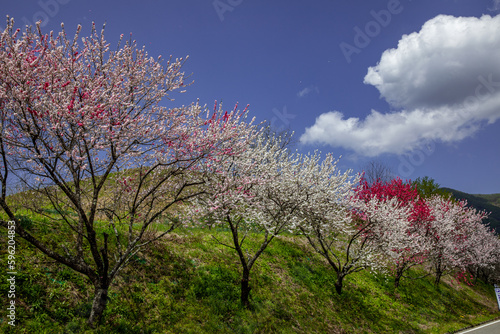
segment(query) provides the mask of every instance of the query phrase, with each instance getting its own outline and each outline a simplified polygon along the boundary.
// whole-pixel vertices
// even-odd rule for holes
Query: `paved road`
[[[458,334],[463,334],[467,333],[474,334],[499,334],[500,332],[500,320],[497,320],[480,326],[462,331],[457,333]]]

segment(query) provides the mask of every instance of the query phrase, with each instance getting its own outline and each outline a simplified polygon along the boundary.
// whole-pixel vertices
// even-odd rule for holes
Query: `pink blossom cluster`
[[[22,32],[14,27],[14,20],[8,18],[7,26],[0,34],[0,177],[1,193],[0,204],[11,220],[16,220],[15,211],[7,202],[7,192],[16,180],[29,190],[39,195],[39,201],[30,204],[29,210],[42,213],[45,206],[51,206],[64,216],[55,223],[63,221],[73,234],[68,244],[58,245],[44,244],[39,236],[30,234],[19,226],[18,233],[50,257],[87,276],[97,288],[90,320],[94,324],[104,309],[102,302],[113,279],[141,247],[157,239],[185,221],[186,203],[203,192],[201,188],[208,171],[225,172],[225,162],[246,150],[256,134],[255,125],[247,119],[248,109],[227,111],[218,104],[212,111],[196,102],[186,106],[171,107],[165,104],[172,101],[171,93],[184,90],[186,78],[181,69],[186,59],[151,57],[144,47],[138,48],[135,40],[123,41],[123,34],[115,49],[104,39],[104,28],[99,31],[93,23],[89,37],[82,37],[79,25],[73,37],[68,36],[63,24],[59,33],[42,33],[39,21],[36,27],[28,27]],[[111,252],[108,247],[108,232],[98,232],[98,222],[105,221],[114,235],[116,245]],[[156,234],[152,228],[156,223],[170,226],[165,232]],[[240,187],[241,196],[249,197],[247,189]],[[247,182],[253,182],[251,174]]]

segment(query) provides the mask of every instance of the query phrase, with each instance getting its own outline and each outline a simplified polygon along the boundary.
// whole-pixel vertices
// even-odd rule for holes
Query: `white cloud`
[[[377,65],[369,68],[364,83],[374,85],[386,101],[394,107],[401,108],[399,112],[383,114],[373,110],[363,121],[357,118],[345,118],[338,110],[320,115],[312,127],[307,128],[300,141],[304,143],[321,143],[350,149],[367,156],[374,156],[384,153],[401,153],[412,150],[430,140],[449,142],[459,141],[475,133],[484,122],[493,123],[500,117],[500,40],[497,35],[500,30],[500,15],[495,17],[468,18],[440,15],[426,22],[420,31],[402,37],[396,49],[386,49]]]
[[[297,93],[297,96],[301,98],[304,97],[310,93],[314,91],[319,94],[319,88],[316,86],[310,86],[303,89]]]
[[[497,35],[500,28],[500,16],[493,18],[489,16],[484,16],[480,19],[472,17],[456,17],[440,15],[425,23],[420,32],[404,35],[398,44],[397,49],[390,49],[385,51],[377,65],[369,68],[364,82],[375,86],[389,103],[406,108],[433,107],[445,105],[460,104],[466,96],[473,94],[478,82],[478,76],[491,74],[498,79],[500,75],[500,40]]]

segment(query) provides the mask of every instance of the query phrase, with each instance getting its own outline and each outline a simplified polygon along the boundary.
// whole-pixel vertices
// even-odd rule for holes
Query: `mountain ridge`
[[[455,199],[460,200],[466,200],[469,207],[473,207],[481,211],[485,211],[489,214],[488,218],[484,219],[484,223],[487,224],[499,234],[500,234],[500,193],[494,194],[471,194],[460,191],[455,189],[444,187],[440,189],[450,193]]]

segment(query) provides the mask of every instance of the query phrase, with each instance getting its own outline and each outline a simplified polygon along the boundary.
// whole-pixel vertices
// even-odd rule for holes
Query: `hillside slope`
[[[447,276],[438,289],[434,286],[432,277],[414,280],[404,279],[399,289],[394,291],[392,278],[363,271],[347,278],[343,294],[337,296],[334,285],[334,274],[327,264],[299,236],[287,235],[273,241],[259,259],[251,274],[251,299],[253,310],[242,309],[239,302],[240,267],[234,251],[216,242],[212,236],[223,242],[230,242],[230,233],[222,230],[187,229],[177,231],[137,254],[133,263],[125,269],[110,290],[110,298],[104,322],[98,330],[87,329],[85,323],[90,311],[92,287],[83,276],[51,261],[20,239],[17,239],[16,255],[19,268],[16,283],[17,326],[15,330],[7,325],[4,311],[0,316],[0,333],[268,333],[445,333],[495,318],[499,316],[492,287],[479,283],[472,287],[454,282]],[[0,293],[5,296],[8,289],[5,270],[0,275]],[[246,247],[254,247],[261,235],[249,235]],[[424,272],[420,269],[409,274],[420,277]],[[1,300],[1,309],[6,310],[7,297]],[[2,249],[0,258],[5,261],[6,251]],[[6,244],[6,236],[1,234],[0,242]],[[58,241],[65,236],[53,235],[53,239]]]
[[[452,194],[456,199],[461,200],[467,200],[468,204],[473,207],[479,210],[484,210],[490,213],[489,217],[484,221],[487,223],[500,235],[500,194],[481,195],[477,195],[465,193],[454,189],[448,188],[440,188]]]

